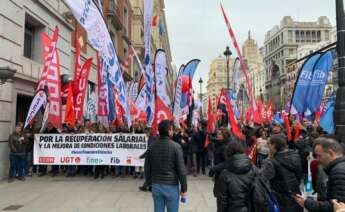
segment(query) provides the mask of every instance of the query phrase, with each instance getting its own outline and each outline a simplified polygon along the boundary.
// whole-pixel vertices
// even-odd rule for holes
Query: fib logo
[[[110,162],[112,164],[120,164],[120,159],[117,157],[111,157]]]

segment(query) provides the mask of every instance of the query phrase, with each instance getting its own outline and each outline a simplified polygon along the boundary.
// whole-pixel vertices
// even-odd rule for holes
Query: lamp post
[[[17,70],[13,69],[11,69],[11,68],[7,66],[8,67],[0,67],[0,85],[3,84],[5,84],[7,80],[12,79],[14,76]]]
[[[262,92],[262,88],[260,88],[259,92],[260,90],[260,97],[262,102],[264,102],[264,98]]]
[[[337,32],[337,45],[338,67],[338,84],[339,86],[336,93],[336,98],[335,109],[334,114],[333,112],[336,128],[336,134],[339,141],[345,142],[345,20],[343,0],[336,0],[336,10]]]
[[[227,90],[228,92],[230,87],[229,82],[230,84],[229,79],[229,59],[232,54],[232,52],[230,50],[229,46],[226,46],[226,50],[223,52],[225,53],[223,53],[226,58],[226,63],[227,79]]]
[[[202,104],[202,85],[203,81],[201,77],[200,77],[199,81],[198,81],[200,85],[200,101]],[[200,107],[200,120],[202,117],[202,107]]]

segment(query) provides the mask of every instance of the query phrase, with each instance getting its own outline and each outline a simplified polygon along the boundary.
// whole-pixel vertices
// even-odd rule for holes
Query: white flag
[[[31,103],[27,116],[25,123],[24,128],[33,120],[37,113],[41,108],[43,106],[45,107],[47,103],[47,95],[45,91],[43,90],[38,90],[35,95]]]

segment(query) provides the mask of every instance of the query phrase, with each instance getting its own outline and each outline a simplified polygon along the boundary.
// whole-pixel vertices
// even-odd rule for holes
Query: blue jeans
[[[30,170],[33,165],[33,152],[27,152],[25,156],[26,160],[24,171],[26,173],[24,173],[26,177],[29,174]]]
[[[15,176],[22,177],[24,176],[24,171],[26,162],[25,153],[10,153],[10,164],[9,177],[12,178],[17,177]]]
[[[177,185],[169,185],[157,184],[153,184],[152,187],[152,194],[154,202],[154,212],[163,212],[165,211],[165,207],[167,207],[167,212],[178,212],[179,206],[179,186]]]

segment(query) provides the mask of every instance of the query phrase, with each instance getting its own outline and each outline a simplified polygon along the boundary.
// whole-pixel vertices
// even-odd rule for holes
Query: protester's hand
[[[187,194],[187,192],[182,192],[180,193],[181,197],[185,197]]]
[[[341,209],[345,209],[345,203],[341,202],[338,202],[338,201],[334,199],[332,200],[333,206],[334,211],[337,211]]]
[[[294,197],[294,199],[300,206],[304,208],[305,198],[302,196],[298,194],[297,193]]]

